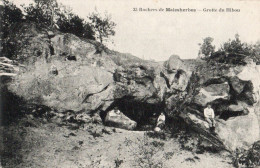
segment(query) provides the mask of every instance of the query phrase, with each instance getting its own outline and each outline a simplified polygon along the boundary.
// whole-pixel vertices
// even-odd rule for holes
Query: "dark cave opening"
[[[243,115],[245,115],[243,111],[235,111],[237,112],[229,111],[225,111],[221,113],[219,117],[220,119],[227,120],[231,117],[235,117]]]
[[[151,104],[134,100],[132,98],[128,97],[125,97],[115,101],[106,112],[102,112],[100,115],[103,121],[108,111],[112,110],[113,108],[118,107],[118,108],[121,112],[132,120],[136,121],[137,123],[137,130],[150,129],[154,127],[156,125],[157,119],[160,114],[160,113],[164,111],[164,104],[162,103],[155,104]]]

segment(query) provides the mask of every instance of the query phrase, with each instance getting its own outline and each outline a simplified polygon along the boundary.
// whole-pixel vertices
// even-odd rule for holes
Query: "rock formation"
[[[20,69],[7,84],[8,90],[28,102],[39,104],[54,108],[59,112],[70,110],[84,112],[88,114],[100,114],[104,121],[108,112],[116,106],[122,111],[126,118],[138,124],[149,122],[153,123],[152,118],[158,116],[163,109],[168,117],[181,117],[193,129],[206,136],[216,145],[230,150],[234,150],[239,147],[247,147],[259,139],[260,133],[259,129],[260,115],[259,109],[260,79],[260,66],[248,60],[246,65],[230,66],[217,63],[213,65],[201,60],[182,60],[177,56],[171,56],[167,62],[160,63],[142,60],[129,54],[122,54],[108,49],[96,41],[81,39],[71,34],[65,34],[54,31],[39,30],[35,25],[26,23],[20,26],[19,30],[13,30],[9,43],[15,46],[11,58],[23,64],[25,68]],[[202,110],[208,102],[212,104],[217,116],[216,136],[210,134],[206,126]],[[1,67],[6,68],[6,63],[1,59]],[[120,124],[122,128],[133,129]]]

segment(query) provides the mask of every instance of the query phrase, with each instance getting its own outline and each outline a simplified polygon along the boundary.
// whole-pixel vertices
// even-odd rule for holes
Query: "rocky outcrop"
[[[163,101],[165,86],[164,79],[158,76],[158,63],[145,61],[127,54],[121,54],[110,50],[95,41],[81,39],[71,34],[65,34],[53,31],[38,30],[33,23],[26,23],[13,33],[10,42],[16,45],[15,50],[17,54],[12,57],[26,65],[26,69],[18,74],[8,87],[10,91],[32,103],[45,105],[56,109],[61,112],[66,110],[81,111],[88,113],[93,113],[106,112],[115,105],[119,106],[119,102],[123,102],[126,97],[134,105],[139,103],[143,104],[143,108],[135,110],[135,114],[140,112],[144,117],[146,114],[144,108],[150,105],[160,105]],[[152,114],[154,110],[149,110],[149,115]],[[128,115],[134,115],[129,112],[124,112]]]
[[[29,102],[54,108],[59,112],[70,110],[84,112],[90,114],[102,114],[105,120],[107,115],[109,120],[113,121],[109,116],[109,111],[117,105],[124,118],[117,116],[114,126],[130,129],[143,122],[150,121],[150,117],[155,117],[164,110],[167,117],[180,116],[192,128],[207,137],[218,146],[232,150],[238,147],[251,145],[253,141],[259,139],[259,131],[260,115],[259,111],[260,79],[260,66],[248,61],[246,65],[230,66],[226,64],[212,64],[199,60],[182,60],[177,56],[171,56],[167,62],[161,63],[143,60],[128,54],[122,54],[108,49],[96,41],[81,39],[71,34],[65,34],[54,31],[40,30],[33,25],[27,23],[12,31],[9,43],[15,46],[12,58],[27,66],[17,72],[8,86],[8,90]],[[207,103],[211,103],[216,113],[217,119],[216,136],[210,134],[203,116],[203,109]],[[10,64],[3,62],[0,66],[11,73],[15,71]],[[233,135],[231,139],[228,135]]]
[[[258,77],[260,73],[258,66],[252,63],[245,66],[229,67],[224,70],[219,70],[222,69],[218,67],[204,68],[206,69],[201,68],[197,73],[202,83],[197,88],[198,92],[193,99],[193,103],[200,106],[191,106],[192,110],[186,110],[181,115],[191,126],[201,133],[205,133],[206,128],[202,113],[203,109],[207,103],[213,104],[213,107],[217,116],[216,133],[217,133],[216,138],[222,142],[224,146],[231,151],[237,148],[247,148],[260,138],[259,129],[260,128],[259,121],[259,111],[257,111],[258,107],[257,103],[259,99],[259,83],[260,79]],[[204,73],[202,71],[212,71],[215,75]]]

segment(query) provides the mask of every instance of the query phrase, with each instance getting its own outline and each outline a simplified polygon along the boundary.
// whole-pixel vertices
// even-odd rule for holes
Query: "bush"
[[[241,42],[241,41],[238,34],[236,34],[234,39],[233,40],[229,39],[227,42],[223,43],[223,44],[219,50],[215,52],[212,52],[210,56],[206,58],[207,61],[220,63],[224,64],[235,65],[245,65],[246,63],[245,59],[247,58],[251,58],[254,62],[259,63],[260,61],[260,55],[259,57],[260,50],[260,42],[258,42],[254,45],[252,45],[245,43]]]
[[[12,3],[7,0],[4,0],[3,3],[5,5],[1,6],[0,7],[0,13],[1,17],[0,22],[0,38],[0,50],[4,56],[9,57],[7,58],[12,58],[13,55],[15,55],[15,45],[12,43],[8,42],[10,33],[10,31],[14,26],[15,24],[20,23],[23,21],[23,16],[22,11],[18,8]]]
[[[95,40],[95,33],[93,29],[84,19],[73,13],[65,7],[60,4],[59,6],[56,0],[33,0],[35,1],[35,3],[25,7],[24,8],[26,14],[25,17],[28,21],[37,23],[38,27],[57,28],[62,32],[65,33],[70,33],[75,35],[79,37],[87,38],[88,39]]]
[[[231,53],[229,54],[223,51],[218,51],[214,53],[213,53],[209,60],[207,61],[211,62],[215,62],[224,64],[241,65],[245,65],[246,63],[245,58],[248,56],[241,54],[235,53]]]
[[[260,166],[260,141],[258,141],[254,143],[250,149],[245,151],[237,150],[236,153],[235,160],[237,160],[237,162],[243,165],[247,166],[247,168],[252,168]],[[236,162],[235,164],[237,164]]]
[[[0,11],[1,11],[1,16],[2,16],[0,20],[1,24],[1,33],[3,33],[2,36],[3,34],[2,38],[6,38],[7,37],[11,27],[16,23],[19,23],[23,21],[23,15],[22,11],[18,8],[12,3],[7,0],[3,0],[4,5]]]
[[[66,33],[71,33],[76,35],[76,36],[85,38],[95,40],[94,34],[95,36],[95,34],[91,26],[87,23],[81,18],[77,15],[70,13],[70,14],[66,16],[66,15],[62,13],[63,14],[59,14],[59,19],[58,17],[57,24],[58,26],[60,31]]]

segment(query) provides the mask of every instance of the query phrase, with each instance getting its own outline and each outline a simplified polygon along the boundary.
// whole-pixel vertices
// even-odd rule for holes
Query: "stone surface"
[[[234,112],[244,111],[245,108],[240,104],[235,105],[237,104],[232,104],[228,106],[228,110]]]
[[[228,83],[223,83],[221,84],[212,84],[208,86],[204,87],[201,88],[199,92],[195,97],[195,103],[200,104],[198,105],[206,106],[207,103],[211,103],[216,100],[220,99],[224,100],[228,100],[229,98],[229,88],[230,90]]]
[[[216,126],[216,131],[218,135],[225,145],[231,149],[231,150],[235,150],[237,148],[247,148],[251,145],[256,141],[259,140],[259,124],[256,116],[253,110],[251,110],[248,115],[233,117],[222,123],[219,123],[217,127]]]
[[[105,118],[105,123],[107,126],[111,126],[119,128],[127,129],[128,130],[132,130],[136,128],[137,124],[136,122],[130,119],[122,113],[118,113],[120,114],[114,112],[114,110],[108,112]]]
[[[155,76],[154,71],[152,68],[141,66],[132,66],[132,67],[124,69],[118,69],[116,70],[114,75],[115,79],[115,82],[119,85],[117,89],[117,95],[120,94],[119,98],[120,97],[127,96],[127,97],[131,97],[136,101],[144,102],[153,104],[161,102],[164,93],[161,92],[161,96],[157,94],[158,90],[164,90],[165,88],[162,83],[157,83],[156,89],[154,85]]]
[[[168,60],[164,63],[164,67],[165,66],[167,70],[172,71],[177,71],[178,69],[182,69],[184,64],[182,60],[181,60],[179,56],[175,55],[171,55],[173,56],[170,56],[169,60]]]
[[[8,87],[9,91],[31,103],[52,107],[59,111],[69,110],[80,111],[97,115],[101,112],[106,112],[116,103],[123,102],[121,109],[129,102],[127,111],[127,115],[131,113],[137,116],[143,116],[144,110],[149,109],[149,113],[153,113],[153,108],[158,107],[165,111],[167,115],[172,117],[179,114],[191,128],[195,128],[200,133],[210,137],[220,147],[222,142],[231,149],[250,144],[259,137],[259,125],[260,119],[259,107],[260,89],[260,66],[248,61],[246,66],[227,67],[228,65],[209,64],[205,61],[191,60],[182,60],[177,56],[172,56],[163,63],[142,60],[129,54],[122,54],[108,49],[95,41],[81,39],[71,34],[65,34],[55,31],[51,32],[38,30],[35,25],[27,23],[12,31],[9,43],[15,45],[14,49],[17,54],[12,57],[25,65],[13,79]],[[219,114],[224,111],[240,112],[245,111],[239,116],[234,117],[230,116],[226,121],[222,120],[217,121],[217,136],[210,136],[207,126],[202,116],[202,110],[205,105],[212,102],[216,108],[216,113]],[[134,129],[136,123],[123,115],[109,118],[110,111],[107,118],[115,125],[127,129]],[[8,60],[0,58],[0,68],[11,73],[16,72]],[[186,107],[194,108],[196,112],[184,111]],[[55,74],[49,72],[54,65],[56,67]],[[74,57],[73,62],[65,58]],[[141,106],[138,110],[131,106]],[[257,134],[253,136],[253,132],[258,132]],[[136,110],[134,114],[131,110]]]

